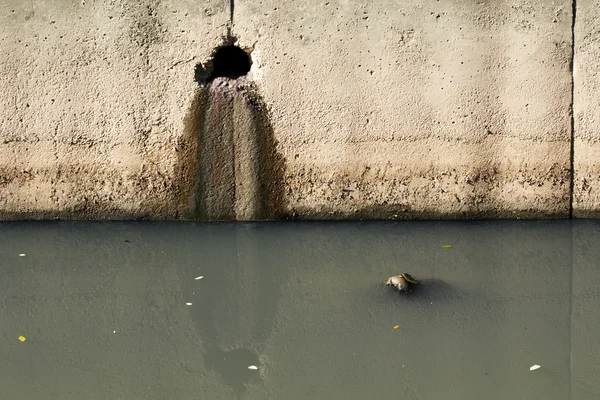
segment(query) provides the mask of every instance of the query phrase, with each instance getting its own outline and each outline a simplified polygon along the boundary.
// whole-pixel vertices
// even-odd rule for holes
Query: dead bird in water
[[[400,292],[405,292],[410,290],[412,285],[419,283],[411,275],[407,273],[402,273],[404,274],[389,277],[387,281],[383,283],[387,286],[391,286]]]

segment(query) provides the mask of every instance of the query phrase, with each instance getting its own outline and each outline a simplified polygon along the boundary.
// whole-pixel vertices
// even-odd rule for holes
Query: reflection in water
[[[258,371],[247,368],[253,365],[255,366],[259,364],[258,356],[253,351],[246,349],[237,349],[229,351],[224,351],[220,349],[211,349],[205,353],[205,364],[208,368],[217,372],[225,384],[232,388],[235,392],[236,398],[240,398],[249,384],[259,383],[261,379]]]
[[[259,372],[246,369],[250,365],[260,365],[259,356],[265,349],[265,344],[272,334],[282,285],[287,280],[288,268],[264,268],[268,265],[286,265],[284,252],[268,252],[264,249],[271,248],[282,238],[275,236],[273,231],[259,224],[232,225],[225,242],[222,237],[209,239],[215,241],[208,249],[219,249],[211,251],[202,258],[206,261],[213,262],[218,266],[216,272],[205,278],[206,282],[192,282],[188,297],[193,299],[194,304],[190,309],[190,316],[203,340],[206,350],[205,363],[222,377],[223,381],[240,396],[245,392],[248,384],[260,381]],[[226,252],[222,252],[223,241],[228,246]]]

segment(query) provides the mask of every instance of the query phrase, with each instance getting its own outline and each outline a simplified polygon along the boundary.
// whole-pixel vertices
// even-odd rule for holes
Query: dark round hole
[[[251,64],[250,58],[246,52],[237,46],[230,45],[219,48],[215,54],[213,60],[213,69],[211,78],[213,79],[219,77],[237,78],[245,75],[249,72]]]
[[[218,77],[225,77],[235,79],[246,75],[249,71],[252,63],[248,53],[233,44],[229,44],[218,48],[211,59],[204,64],[200,63],[196,65],[194,77],[197,83],[201,84],[205,84],[213,80]]]

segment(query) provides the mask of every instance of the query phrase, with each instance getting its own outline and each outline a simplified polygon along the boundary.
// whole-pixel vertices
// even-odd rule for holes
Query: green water
[[[133,222],[129,223],[0,223],[0,397],[13,400],[58,399],[183,399],[600,399],[600,357],[599,346],[600,221],[500,221],[488,222],[304,223],[222,224]],[[422,282],[410,295],[399,295],[381,285],[388,276],[406,271]],[[542,367],[530,372],[535,363]]]

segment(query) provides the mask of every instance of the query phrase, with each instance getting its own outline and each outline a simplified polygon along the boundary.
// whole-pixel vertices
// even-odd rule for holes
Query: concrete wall
[[[600,134],[598,124],[600,120],[600,111],[598,99],[600,84],[598,58],[600,54],[600,1],[581,0],[577,2],[575,31],[574,84],[574,175],[573,214],[577,217],[600,217]]]
[[[47,218],[154,218],[255,219],[289,217],[306,218],[399,218],[568,217],[571,211],[571,162],[577,168],[573,204],[577,217],[600,209],[600,166],[592,154],[600,148],[593,138],[595,71],[595,2],[579,2],[576,28],[575,157],[572,161],[572,2],[563,1],[410,1],[396,2],[236,0],[232,11],[229,1],[145,0],[90,2],[1,0],[0,5],[0,159],[0,219]],[[215,49],[232,40],[251,55],[252,67],[247,77],[219,84],[195,82],[198,64],[207,69]],[[209,146],[205,143],[230,143],[230,147]]]

